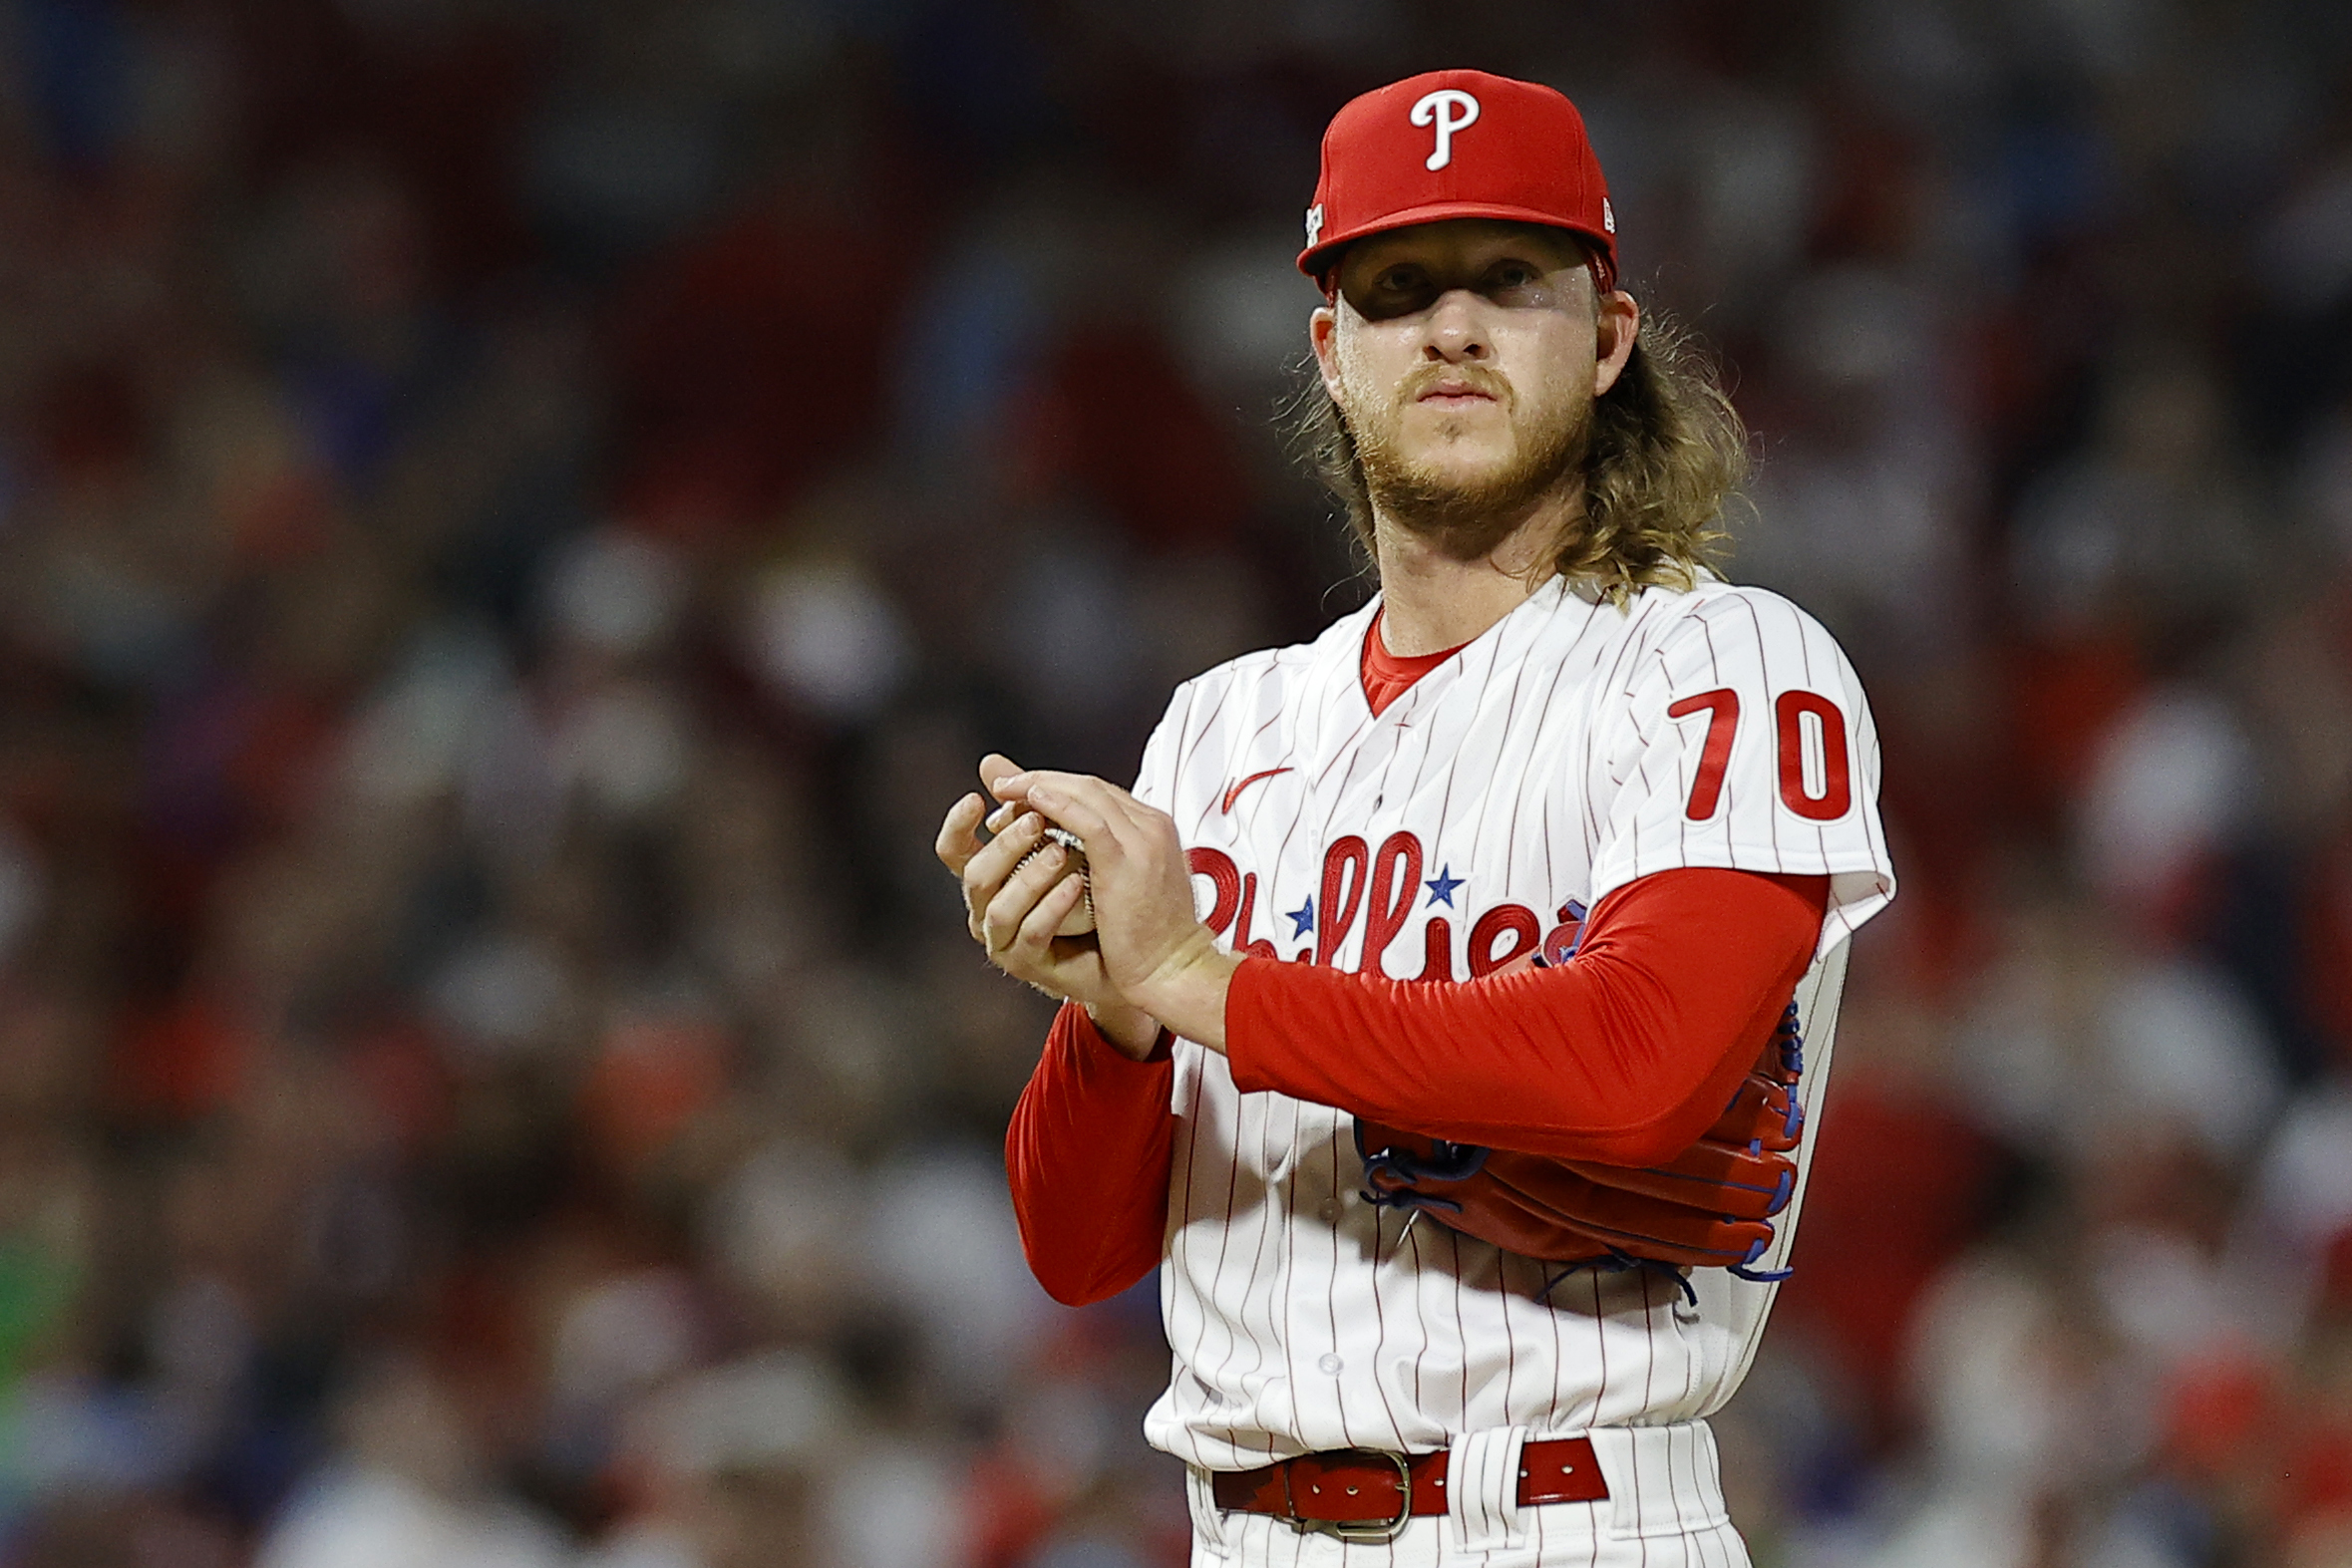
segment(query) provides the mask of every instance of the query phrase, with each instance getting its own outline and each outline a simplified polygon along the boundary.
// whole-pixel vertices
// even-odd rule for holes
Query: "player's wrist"
[[[1157,1047],[1162,1027],[1158,1019],[1142,1009],[1124,1002],[1090,1002],[1082,1004],[1097,1033],[1121,1056],[1140,1062],[1146,1060]]]
[[[1178,1035],[1221,1053],[1224,1048],[1224,1006],[1231,978],[1241,959],[1216,947],[1213,933],[1201,926],[1147,980],[1127,992],[1136,1005]]]

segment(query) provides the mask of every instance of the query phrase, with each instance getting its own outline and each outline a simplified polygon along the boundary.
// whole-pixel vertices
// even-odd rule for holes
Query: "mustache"
[[[1473,362],[1458,364],[1426,362],[1413,367],[1399,383],[1396,400],[1400,407],[1412,404],[1442,382],[1453,382],[1492,397],[1507,409],[1515,403],[1515,392],[1508,378],[1493,368]]]

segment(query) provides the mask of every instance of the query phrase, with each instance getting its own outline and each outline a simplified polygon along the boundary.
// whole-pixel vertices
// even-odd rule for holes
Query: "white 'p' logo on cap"
[[[1476,123],[1482,110],[1478,100],[1466,91],[1448,88],[1434,91],[1417,100],[1410,113],[1410,123],[1417,127],[1435,126],[1435,147],[1425,166],[1432,171],[1445,167],[1451,160],[1451,144],[1454,134]]]
[[[1305,218],[1305,242],[1307,248],[1311,249],[1318,243],[1324,223],[1324,208],[1322,203],[1316,203],[1307,210]]]

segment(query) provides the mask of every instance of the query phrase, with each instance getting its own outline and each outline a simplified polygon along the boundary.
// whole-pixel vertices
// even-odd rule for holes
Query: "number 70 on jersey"
[[[1810,820],[1827,821],[1843,817],[1851,806],[1852,793],[1846,720],[1841,708],[1827,698],[1811,691],[1789,690],[1774,704],[1779,787],[1782,801],[1795,813]],[[1723,782],[1741,717],[1740,695],[1733,688],[1721,688],[1678,700],[1667,708],[1668,717],[1678,720],[1705,712],[1709,716],[1707,736],[1686,808],[1686,817],[1697,822],[1714,817],[1721,803]]]

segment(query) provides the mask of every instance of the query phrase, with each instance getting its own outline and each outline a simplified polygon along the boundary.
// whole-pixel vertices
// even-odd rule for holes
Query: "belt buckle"
[[[1397,1471],[1400,1494],[1399,1511],[1395,1518],[1382,1521],[1352,1521],[1299,1518],[1292,1502],[1292,1522],[1301,1532],[1325,1535],[1352,1544],[1392,1544],[1409,1525],[1413,1517],[1413,1489],[1409,1455],[1387,1450],[1362,1448],[1335,1450],[1342,1453],[1359,1453],[1387,1459]],[[1285,1470],[1285,1485],[1287,1491],[1289,1475]]]

